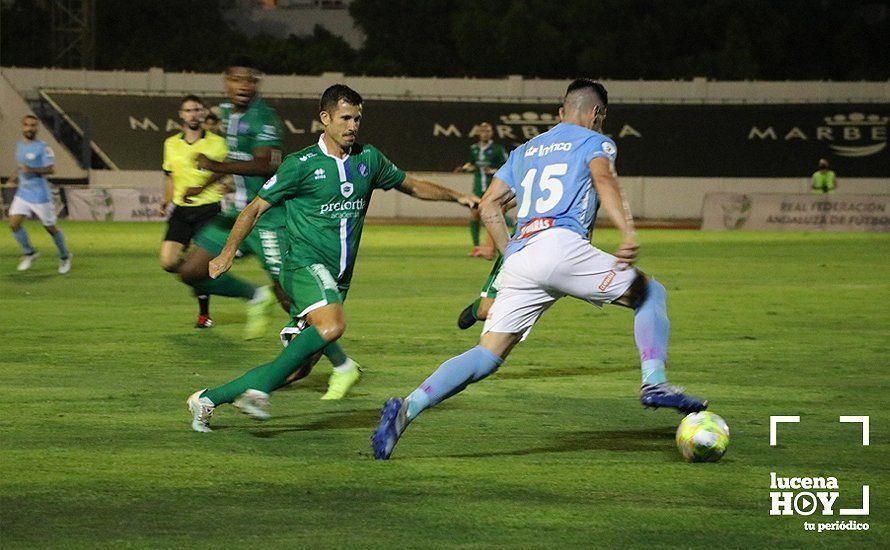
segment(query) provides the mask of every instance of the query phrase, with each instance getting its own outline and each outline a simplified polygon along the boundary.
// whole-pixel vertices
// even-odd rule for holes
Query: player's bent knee
[[[335,321],[325,322],[315,326],[316,329],[321,337],[328,342],[332,342],[340,338],[344,334],[346,327],[345,321]]]
[[[172,259],[162,257],[160,260],[160,264],[163,270],[169,273],[177,273],[179,265],[178,259]]]
[[[636,270],[636,277],[631,283],[626,292],[618,299],[612,303],[624,306],[632,309],[636,309],[645,302],[648,296],[649,288],[649,279],[642,271]]]
[[[340,338],[346,330],[346,320],[344,311],[342,305],[338,303],[336,304],[329,304],[308,313],[307,318],[308,323],[313,326],[321,337],[328,342],[332,342]]]
[[[180,264],[177,270],[181,280],[186,284],[193,285],[209,277],[209,272],[207,266],[196,262],[187,260],[185,263]]]
[[[520,342],[522,337],[522,333],[508,333],[486,332],[481,336],[479,345],[501,359],[505,360],[514,346]]]

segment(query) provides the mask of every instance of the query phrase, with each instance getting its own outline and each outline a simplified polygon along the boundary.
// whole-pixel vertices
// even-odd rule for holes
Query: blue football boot
[[[381,421],[372,436],[372,446],[376,460],[388,460],[396,444],[407,426],[407,400],[399,398],[390,398],[385,404],[381,412]]]
[[[674,386],[665,382],[658,384],[646,384],[641,387],[640,401],[643,406],[656,409],[661,407],[672,408],[676,409],[684,414],[702,411],[707,409],[709,402],[688,394],[684,393],[684,388]]]

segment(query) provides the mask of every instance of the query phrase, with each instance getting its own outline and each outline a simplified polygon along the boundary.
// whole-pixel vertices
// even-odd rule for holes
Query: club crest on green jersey
[[[350,182],[343,182],[340,186],[340,190],[343,197],[348,199],[352,195],[354,191],[354,185]]]

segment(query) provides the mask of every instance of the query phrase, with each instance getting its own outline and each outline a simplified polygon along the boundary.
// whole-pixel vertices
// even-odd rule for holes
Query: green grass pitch
[[[692,231],[643,231],[640,267],[666,284],[672,325],[669,379],[708,399],[732,428],[729,452],[718,464],[683,463],[672,441],[680,415],[642,409],[638,401],[639,370],[629,310],[564,300],[552,308],[496,375],[424,414],[408,431],[389,462],[373,461],[368,439],[386,397],[407,394],[444,360],[475,345],[479,330],[458,331],[456,315],[477,294],[491,264],[467,257],[469,237],[465,228],[368,226],[347,307],[349,325],[342,343],[367,374],[352,396],[340,402],[320,401],[330,369],[323,359],[310,377],[273,395],[273,420],[258,424],[226,406],[215,413],[213,434],[192,433],[184,400],[194,390],[226,381],[278,353],[277,328],[263,341],[242,342],[243,304],[215,297],[211,305],[217,327],[203,332],[192,328],[196,306],[187,289],[159,269],[155,258],[163,227],[153,224],[63,223],[75,260],[69,276],[57,276],[53,244],[37,224],[26,225],[43,255],[29,273],[15,272],[18,250],[9,235],[0,240],[0,544],[3,548],[240,547],[708,547],[890,547],[888,369],[890,237],[864,234],[705,233]],[[841,487],[834,516],[770,517],[769,472],[784,476],[836,476]],[[809,532],[802,523],[853,519],[870,524],[869,532]],[[801,423],[781,425],[779,446],[769,447],[769,415],[801,415]],[[870,516],[838,517],[837,508],[859,508],[862,484],[871,486]],[[859,425],[838,423],[839,415],[869,415],[871,445],[862,447]],[[265,280],[254,260],[245,259],[232,271],[256,282]],[[619,240],[615,231],[597,231],[595,243],[610,252]]]

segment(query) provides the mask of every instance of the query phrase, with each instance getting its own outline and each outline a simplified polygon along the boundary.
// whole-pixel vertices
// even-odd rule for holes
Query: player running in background
[[[179,113],[182,123],[182,131],[167,138],[164,143],[163,168],[165,175],[165,195],[161,208],[162,214],[167,215],[168,205],[173,205],[168,220],[168,227],[159,255],[160,266],[167,272],[176,273],[182,261],[183,251],[188,248],[195,233],[220,213],[221,183],[205,185],[213,173],[198,168],[195,157],[200,153],[216,161],[223,161],[228,153],[224,138],[201,128],[206,109],[201,99],[194,95],[188,95],[181,102]],[[213,325],[209,312],[209,296],[196,291],[199,304],[199,312],[196,328],[207,328]],[[200,192],[190,196],[184,196],[188,188],[200,188]]]
[[[614,165],[617,149],[613,141],[601,133],[608,100],[605,87],[585,78],[570,83],[560,110],[561,123],[513,151],[507,163],[498,171],[480,205],[483,221],[505,258],[499,292],[484,327],[479,346],[445,362],[406,398],[391,398],[385,404],[380,422],[371,439],[376,459],[388,459],[405,429],[421,412],[462,391],[469,384],[480,381],[498,369],[515,345],[525,338],[539,317],[557,300],[568,295],[597,305],[615,303],[635,310],[634,333],[642,364],[641,403],[650,407],[672,407],[686,413],[704,410],[708,404],[666,383],[665,366],[669,328],[664,287],[634,267],[638,249],[633,220],[622,195]],[[592,246],[588,237],[600,202],[624,237],[615,257]],[[515,196],[519,231],[510,239],[501,207]]]
[[[186,189],[185,197],[200,196],[206,187],[214,186],[221,175],[232,174],[237,188],[234,208],[217,216],[197,233],[188,256],[178,269],[181,279],[202,294],[239,297],[249,301],[245,334],[248,339],[258,338],[265,334],[277,300],[275,294],[267,287],[256,287],[229,274],[217,279],[210,279],[207,268],[208,262],[221,251],[232,224],[238,213],[255,195],[266,179],[274,173],[280,163],[281,153],[280,121],[275,113],[258,95],[258,85],[261,75],[252,59],[244,56],[235,56],[225,72],[225,85],[230,101],[221,105],[222,128],[229,153],[225,160],[215,160],[199,153],[195,157],[198,168],[217,174],[200,185]],[[282,255],[279,238],[283,233],[283,215],[280,210],[275,212],[250,237],[245,244],[247,251],[255,254],[273,281],[277,281]]]
[[[489,122],[482,122],[477,127],[478,142],[471,145],[466,162],[455,169],[455,172],[470,172],[474,173],[473,194],[480,198],[486,190],[493,174],[506,162],[508,156],[504,147],[492,140],[494,130]],[[470,215],[470,226],[472,241],[474,246],[469,255],[473,257],[483,257],[490,260],[494,257],[495,252],[490,237],[486,236],[486,246],[480,246],[480,222],[478,210],[472,209]]]
[[[22,134],[24,139],[17,142],[16,147],[17,170],[7,181],[11,184],[18,184],[18,188],[9,209],[9,222],[14,238],[21,247],[23,255],[17,267],[18,272],[30,269],[39,254],[30,242],[28,234],[23,225],[24,219],[32,214],[37,216],[56,244],[60,256],[58,273],[67,274],[71,268],[71,255],[66,246],[64,235],[55,225],[57,220],[52,199],[49,183],[45,176],[54,173],[54,154],[51,148],[43,141],[36,138],[39,122],[34,115],[26,115],[22,120]]]
[[[355,142],[362,119],[362,98],[357,92],[343,85],[334,85],[325,90],[320,101],[320,117],[324,130],[317,144],[287,156],[275,176],[267,182],[239,217],[220,256],[211,261],[210,273],[218,277],[231,267],[235,252],[254,226],[276,205],[286,204],[289,250],[282,273],[282,282],[293,303],[292,314],[295,320],[306,318],[308,324],[273,361],[252,369],[239,378],[216,388],[196,391],[187,401],[193,416],[192,428],[207,433],[214,408],[229,402],[254,418],[266,419],[269,393],[287,383],[287,379],[306,365],[315,354],[342,336],[346,325],[343,301],[349,288],[368,205],[374,189],[395,189],[420,199],[457,202],[472,208],[478,199],[409,175],[399,169],[373,146]]]

